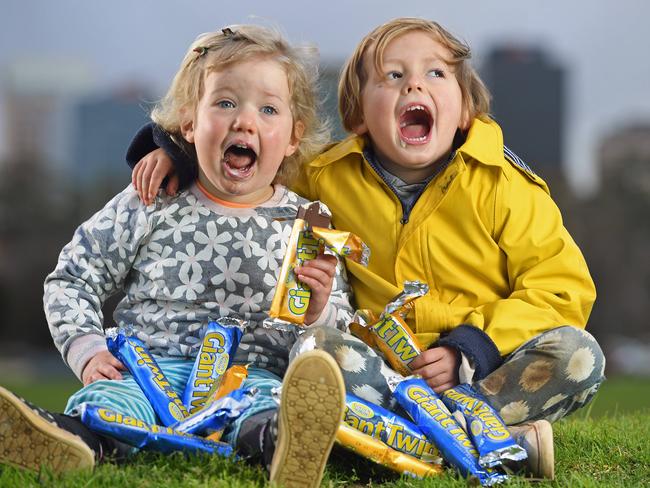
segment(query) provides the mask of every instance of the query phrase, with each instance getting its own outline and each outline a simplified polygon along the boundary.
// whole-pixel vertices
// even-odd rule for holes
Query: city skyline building
[[[490,50],[481,69],[481,74],[492,95],[492,107],[493,115],[502,128],[504,135],[504,143],[536,171],[552,177],[559,176],[565,161],[565,84],[567,73],[565,68],[557,64],[546,51],[537,46],[521,46],[497,45]]]
[[[69,164],[70,145],[71,107],[75,100],[85,96],[91,91],[94,85],[93,77],[88,66],[78,61],[66,59],[24,59],[10,64],[3,72],[4,124],[4,149],[2,156],[10,160],[34,159],[48,164],[56,168],[66,168]]]

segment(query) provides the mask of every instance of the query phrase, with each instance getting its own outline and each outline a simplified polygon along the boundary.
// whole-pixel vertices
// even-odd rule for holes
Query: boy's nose
[[[406,95],[414,91],[423,91],[422,83],[419,77],[415,76],[407,77],[403,86],[403,94]]]

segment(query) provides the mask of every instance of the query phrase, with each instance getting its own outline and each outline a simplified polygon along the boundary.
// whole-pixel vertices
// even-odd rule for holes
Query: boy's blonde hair
[[[476,117],[488,116],[490,108],[490,95],[486,87],[469,62],[471,55],[469,46],[459,40],[436,22],[418,18],[397,18],[379,26],[363,38],[343,68],[339,83],[338,94],[339,110],[343,126],[347,131],[352,132],[363,122],[361,100],[361,95],[369,75],[364,68],[364,57],[372,50],[374,67],[379,72],[383,72],[383,54],[388,44],[394,39],[409,32],[420,31],[431,35],[434,40],[440,43],[450,52],[451,59],[445,60],[455,68],[455,75],[461,88],[463,107],[470,120]]]
[[[297,149],[293,155],[285,158],[273,182],[288,185],[301,165],[319,152],[329,139],[329,127],[319,118],[317,110],[317,91],[318,69],[316,47],[292,47],[277,30],[255,25],[234,25],[218,31],[202,34],[190,46],[166,94],[152,110],[151,119],[171,135],[173,140],[188,154],[195,156],[194,146],[186,142],[181,135],[181,126],[186,112],[194,113],[204,90],[204,81],[207,74],[235,63],[249,60],[256,57],[266,57],[277,61],[285,70],[289,86],[294,135],[297,121],[302,124],[303,130]]]

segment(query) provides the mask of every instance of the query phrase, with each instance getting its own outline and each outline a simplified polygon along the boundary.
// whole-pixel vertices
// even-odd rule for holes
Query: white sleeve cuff
[[[459,384],[467,383],[471,384],[475,371],[475,366],[469,358],[465,354],[461,353],[461,362],[458,373],[459,377]]]
[[[100,352],[108,350],[105,337],[97,334],[87,334],[74,339],[68,349],[66,360],[69,366],[77,377],[82,381],[82,373],[86,365],[90,359]]]
[[[336,325],[337,309],[332,303],[328,302],[319,316],[315,321],[310,324],[306,324],[310,327],[326,326],[335,327]]]

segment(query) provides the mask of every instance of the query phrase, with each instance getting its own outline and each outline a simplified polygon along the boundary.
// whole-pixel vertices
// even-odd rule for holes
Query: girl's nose
[[[252,111],[244,109],[239,111],[236,115],[232,125],[233,130],[253,133],[255,131],[255,127],[254,116],[250,112]]]

